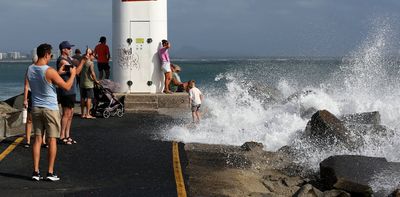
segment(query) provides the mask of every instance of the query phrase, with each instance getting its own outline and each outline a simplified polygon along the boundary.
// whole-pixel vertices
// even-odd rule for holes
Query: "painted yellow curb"
[[[10,153],[17,147],[15,146],[19,146],[17,145],[22,142],[24,138],[22,137],[20,137],[16,139],[5,151],[0,154],[0,162]]]
[[[178,197],[187,197],[187,195],[186,191],[183,177],[182,172],[179,155],[178,143],[177,142],[173,142],[172,150],[173,152],[173,165],[175,178],[177,189],[177,191]]]

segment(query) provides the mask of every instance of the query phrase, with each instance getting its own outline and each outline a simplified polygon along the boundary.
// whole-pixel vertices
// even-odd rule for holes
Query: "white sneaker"
[[[54,173],[47,173],[46,180],[51,181],[58,181],[61,179]]]
[[[44,177],[41,177],[40,172],[35,172],[35,170],[32,174],[32,180],[38,181]]]

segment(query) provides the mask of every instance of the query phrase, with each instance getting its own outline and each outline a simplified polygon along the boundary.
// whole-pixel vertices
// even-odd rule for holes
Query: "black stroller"
[[[105,88],[100,84],[95,84],[94,91],[95,98],[93,102],[93,106],[91,110],[91,114],[94,116],[101,116],[105,118],[110,118],[108,117],[118,115],[116,116],[121,117],[123,116],[125,111],[124,106],[124,102],[125,96],[123,96],[119,99],[117,99],[111,90],[107,88]]]

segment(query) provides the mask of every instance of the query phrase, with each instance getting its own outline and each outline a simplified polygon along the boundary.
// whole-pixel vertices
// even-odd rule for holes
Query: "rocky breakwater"
[[[316,196],[320,197],[327,196],[331,197],[340,196],[396,196],[400,194],[397,189],[400,184],[400,163],[390,162],[383,158],[366,157],[361,155],[333,155],[320,159],[320,169],[312,169],[308,166],[298,162],[299,158],[307,161],[310,151],[323,151],[339,147],[344,150],[356,152],[360,148],[369,144],[361,136],[366,135],[393,135],[393,131],[381,125],[379,112],[372,112],[346,115],[338,118],[326,110],[321,110],[313,114],[304,131],[300,132],[292,144],[286,146],[275,152],[264,151],[262,144],[255,142],[247,142],[240,147],[236,146],[196,144],[185,144],[188,161],[186,172],[189,177],[187,182],[190,196]]]
[[[18,135],[23,134],[25,130],[25,126],[22,122],[22,115],[21,110],[23,106],[23,95],[19,95],[14,97],[13,97],[3,102],[0,102],[0,140],[5,138],[6,137],[14,136]]]

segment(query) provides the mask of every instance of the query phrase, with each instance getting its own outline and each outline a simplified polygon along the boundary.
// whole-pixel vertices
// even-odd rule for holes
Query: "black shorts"
[[[85,99],[88,98],[93,99],[94,97],[94,93],[93,88],[80,88],[80,90],[81,98]]]
[[[191,107],[191,111],[193,112],[195,112],[199,111],[199,110],[201,106],[201,104],[197,104],[199,105],[192,105]]]
[[[68,108],[74,108],[75,103],[76,99],[76,95],[75,94],[73,95],[64,95],[60,96],[60,103],[63,108],[67,107]]]
[[[98,67],[98,71],[100,71],[100,72],[104,70],[107,71],[111,70],[110,69],[109,63],[98,63],[100,62],[97,63]]]

